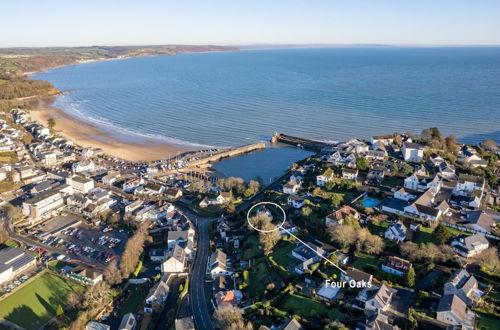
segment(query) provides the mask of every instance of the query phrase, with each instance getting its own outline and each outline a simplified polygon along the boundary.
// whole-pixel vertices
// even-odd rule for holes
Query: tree
[[[67,303],[70,307],[74,308],[80,304],[82,303],[82,296],[74,291],[70,291],[67,298]]]
[[[445,226],[441,224],[439,224],[436,228],[433,233],[433,236],[442,244],[446,242],[452,237],[454,236],[453,232],[450,230]]]
[[[140,256],[144,249],[144,245],[146,240],[148,236],[148,228],[150,223],[146,221],[141,224],[132,237],[128,240],[121,258],[120,263],[120,269],[122,273],[122,278],[128,278],[130,274],[134,271],[139,261]]]
[[[250,329],[249,324],[244,324],[243,314],[242,310],[236,307],[229,305],[224,305],[215,310],[214,317],[217,327],[223,330]]]
[[[56,311],[56,316],[60,316],[60,315],[64,314],[64,312],[63,307],[59,304]]]
[[[347,215],[344,219],[344,224],[352,227],[356,229],[360,229],[361,227],[358,219],[353,215]]]
[[[356,244],[356,250],[361,251],[368,254],[377,254],[381,253],[384,247],[383,241],[381,237],[371,234],[368,229],[364,228],[357,231]]]
[[[482,146],[487,150],[491,151],[496,149],[497,148],[497,144],[494,140],[490,139],[484,139],[482,142]]]
[[[353,227],[349,226],[339,225],[332,225],[327,228],[327,231],[331,238],[334,243],[338,244],[341,248],[345,248],[353,244],[356,240],[357,236],[356,231]]]
[[[357,169],[363,171],[367,169],[368,167],[368,162],[366,158],[362,157],[358,157],[356,160],[356,163]]]
[[[226,208],[226,212],[230,214],[234,214],[236,212],[236,208],[235,204],[231,201],[229,203],[228,201]]]
[[[458,150],[458,146],[456,137],[452,135],[449,135],[445,140],[446,147],[448,151],[454,154],[456,154]]]
[[[80,330],[84,329],[86,324],[89,317],[89,316],[87,311],[83,311],[79,313],[77,317],[71,324],[69,328],[69,330]]]
[[[407,286],[412,287],[415,285],[415,279],[416,275],[414,270],[412,266],[408,271],[406,275],[405,280]]]
[[[261,185],[258,181],[254,180],[250,180],[248,184],[248,188],[252,193],[252,195],[256,193],[260,190]]]
[[[312,211],[312,209],[310,207],[306,206],[304,206],[301,211],[302,215],[305,217],[307,217],[311,215]]]
[[[343,203],[344,198],[343,194],[337,193],[333,193],[331,196],[331,203],[333,206],[337,206]]]
[[[56,123],[54,118],[49,118],[47,121],[48,126],[51,130],[52,129],[54,128]]]
[[[473,262],[481,267],[481,269],[487,273],[495,274],[500,272],[500,263],[498,255],[498,249],[493,247],[485,250],[478,255],[474,257]]]
[[[100,281],[94,285],[87,288],[84,294],[83,299],[82,305],[86,308],[93,313],[99,309],[101,309],[109,304],[112,300],[112,292],[110,286],[105,281]]]
[[[271,219],[267,214],[262,213],[250,218],[250,222],[253,226],[259,230],[259,244],[265,255],[269,255],[272,251],[275,245],[276,245],[280,238],[279,232],[274,224],[272,224]]]
[[[3,230],[3,226],[0,226],[0,245],[4,243],[8,240],[9,237],[7,233]]]
[[[110,264],[108,265],[104,271],[104,277],[107,282],[111,285],[113,285],[121,283],[122,279],[121,273],[118,267],[118,265],[116,259],[112,260]]]

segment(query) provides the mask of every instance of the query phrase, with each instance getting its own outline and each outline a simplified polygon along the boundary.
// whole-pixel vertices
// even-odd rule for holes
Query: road
[[[214,329],[211,320],[210,305],[209,307],[211,297],[207,296],[207,290],[205,280],[206,267],[209,256],[210,250],[209,225],[216,218],[209,218],[201,216],[197,214],[185,207],[180,205],[175,205],[196,225],[197,237],[197,243],[195,260],[189,275],[189,299],[194,320],[197,329]]]

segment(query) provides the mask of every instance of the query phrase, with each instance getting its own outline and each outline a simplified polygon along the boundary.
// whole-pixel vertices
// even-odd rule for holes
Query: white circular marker
[[[273,232],[280,229],[285,222],[286,220],[286,214],[283,208],[279,205],[275,203],[271,202],[259,202],[251,207],[248,211],[247,214],[247,221],[252,228],[260,232],[264,232],[265,233],[269,232]],[[280,209],[283,214],[283,220],[279,225],[275,225],[276,227],[275,229],[269,230],[263,230],[259,229],[254,226],[253,225],[250,220],[250,213],[255,207],[261,205],[272,205]]]

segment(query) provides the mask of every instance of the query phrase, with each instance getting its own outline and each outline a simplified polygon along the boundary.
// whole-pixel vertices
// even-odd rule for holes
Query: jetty
[[[271,139],[271,143],[282,143],[291,145],[299,147],[308,150],[316,152],[320,152],[323,148],[328,147],[332,147],[333,145],[325,142],[308,139],[287,135],[280,133],[276,132]]]
[[[244,146],[217,153],[206,157],[194,160],[188,162],[186,167],[196,167],[215,162],[220,161],[221,159],[238,156],[244,154],[255,151],[265,149],[266,145],[263,141],[258,143]]]

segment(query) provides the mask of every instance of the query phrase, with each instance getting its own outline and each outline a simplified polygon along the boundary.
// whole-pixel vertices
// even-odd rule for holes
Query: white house
[[[297,209],[298,209],[302,208],[305,204],[305,198],[301,196],[294,195],[290,195],[287,200],[288,204]]]
[[[94,180],[92,179],[79,176],[76,176],[76,175],[68,179],[70,185],[75,193],[87,194],[88,192],[94,188]]]
[[[401,222],[397,222],[389,227],[386,231],[384,235],[385,238],[390,240],[402,242],[406,239],[406,234],[407,230],[403,223]]]
[[[344,170],[343,168],[342,175],[343,179],[351,180],[354,181],[356,180],[358,175],[358,171],[357,169],[345,168]]]
[[[422,161],[423,160],[424,152],[423,146],[415,143],[408,143],[404,142],[403,145],[402,149],[403,159],[407,161],[415,162],[417,163]]]
[[[301,182],[297,181],[293,181],[291,180],[283,186],[283,193],[288,194],[296,194],[299,190],[301,186]]]
[[[164,273],[180,273],[184,272],[185,264],[185,254],[184,249],[177,245],[173,249],[171,257],[162,263],[161,268],[161,272]]]
[[[233,272],[229,270],[226,264],[227,264],[227,255],[223,252],[219,250],[217,250],[210,256],[209,261],[207,267],[207,274],[211,275],[212,278],[217,278],[215,277],[222,276],[231,275],[234,273]]]
[[[476,255],[489,248],[489,243],[484,234],[476,234],[474,235],[461,235],[455,238],[451,243],[451,245],[456,253],[466,258],[468,258]]]
[[[86,171],[90,172],[94,171],[95,167],[94,163],[90,161],[81,161],[73,164],[72,165],[72,171],[75,173],[88,172]]]
[[[326,183],[332,181],[334,177],[334,172],[332,168],[327,168],[324,173],[316,177],[316,185],[322,187],[323,185],[324,187]]]
[[[485,212],[480,210],[475,210],[473,211],[468,211],[466,215],[466,221],[468,222],[468,226],[477,231],[485,233],[490,233],[494,229],[496,225],[496,221],[492,216]]]

